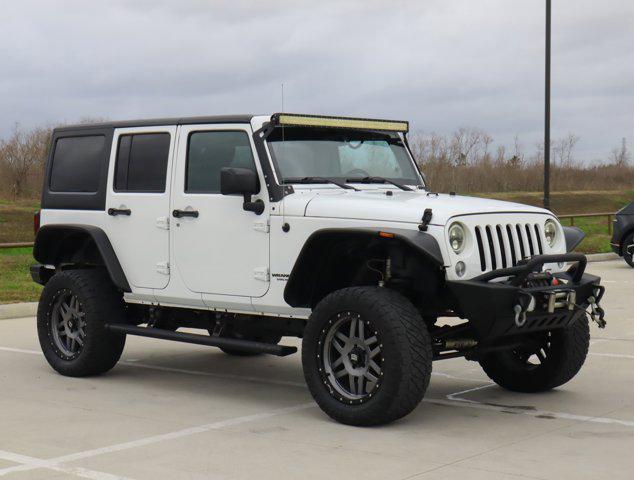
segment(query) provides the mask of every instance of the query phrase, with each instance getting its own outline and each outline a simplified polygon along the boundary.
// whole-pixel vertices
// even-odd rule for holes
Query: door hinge
[[[270,279],[269,273],[269,269],[265,267],[254,268],[254,278],[257,280],[268,282]]]
[[[169,262],[158,262],[156,265],[156,269],[158,273],[166,275],[170,275],[170,266]]]
[[[266,233],[270,232],[269,219],[259,219],[261,220],[256,220],[253,222],[253,226],[254,230]]]
[[[156,218],[156,226],[161,229],[168,230],[170,229],[169,218],[170,217],[164,216]]]

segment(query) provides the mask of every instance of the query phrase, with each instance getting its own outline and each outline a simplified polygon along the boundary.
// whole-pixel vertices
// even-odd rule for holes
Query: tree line
[[[409,136],[410,146],[432,189],[436,191],[477,192],[504,191],[540,191],[543,186],[543,144],[537,144],[531,154],[527,152],[517,135],[512,146],[501,145],[493,148],[494,140],[487,132],[476,128],[460,128],[448,135],[433,133],[415,132]],[[584,190],[611,190],[634,189],[634,168],[631,163],[631,157],[625,137],[604,159],[587,164],[583,164],[575,159],[575,149],[580,137],[570,134],[551,143],[551,189],[557,191]],[[6,138],[0,139],[0,197],[15,199],[37,198],[40,194],[43,178],[44,167],[49,147],[52,128],[39,127],[28,129],[16,125]],[[85,120],[81,123],[89,123],[94,120]]]

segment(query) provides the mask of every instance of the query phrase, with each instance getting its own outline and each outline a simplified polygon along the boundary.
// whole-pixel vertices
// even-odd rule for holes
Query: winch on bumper
[[[490,340],[506,336],[560,328],[564,328],[585,315],[588,308],[590,317],[602,328],[605,326],[604,313],[599,304],[604,292],[604,287],[600,285],[600,277],[585,273],[587,260],[584,254],[568,253],[564,254],[535,256],[514,267],[492,271],[469,280],[459,281],[448,281],[447,286],[453,298],[454,310],[460,317],[467,318],[479,340]],[[558,273],[542,272],[543,265],[562,262],[573,263],[567,271]]]

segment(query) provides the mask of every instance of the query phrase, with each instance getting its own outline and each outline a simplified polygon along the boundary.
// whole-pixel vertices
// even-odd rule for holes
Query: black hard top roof
[[[117,128],[138,127],[151,126],[174,125],[203,124],[240,123],[250,123],[252,118],[256,115],[250,114],[239,114],[237,115],[228,115],[189,117],[160,118],[136,120],[114,121],[69,125],[55,128],[55,131],[88,129],[101,128]]]

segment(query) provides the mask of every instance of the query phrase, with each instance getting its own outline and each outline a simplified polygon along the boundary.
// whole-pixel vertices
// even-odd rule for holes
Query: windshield
[[[380,177],[394,181],[411,185],[421,185],[421,179],[398,133],[387,133],[371,131],[327,128],[285,127],[276,127],[267,140],[281,182],[291,182],[312,177],[334,179],[349,183],[369,177]]]

